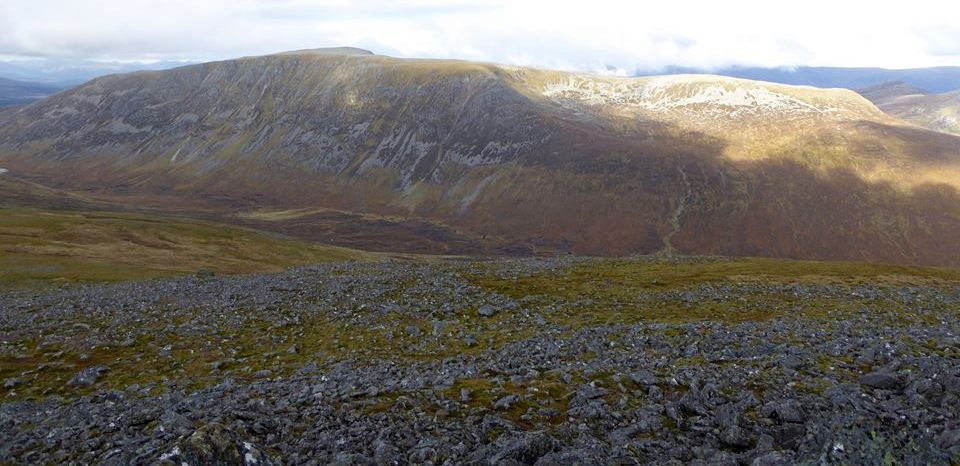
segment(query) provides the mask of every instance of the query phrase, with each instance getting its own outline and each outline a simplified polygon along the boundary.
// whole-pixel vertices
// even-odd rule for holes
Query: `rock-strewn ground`
[[[957,464],[960,454],[960,284],[953,271],[751,260],[684,259],[679,261],[566,259],[495,262],[416,262],[340,263],[265,275],[231,277],[199,276],[169,280],[11,292],[0,295],[0,464],[384,464],[569,464]]]

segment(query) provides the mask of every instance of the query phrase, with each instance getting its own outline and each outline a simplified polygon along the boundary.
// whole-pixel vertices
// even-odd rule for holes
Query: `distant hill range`
[[[861,89],[889,82],[901,82],[913,87],[935,93],[939,93],[960,89],[960,67],[938,67],[906,69],[813,67],[779,68],[739,67],[730,67],[713,70],[681,67],[668,67],[662,70],[644,71],[637,71],[636,76],[643,76],[669,74],[712,74],[754,80],[794,85],[804,85],[825,88]]]
[[[902,81],[884,83],[866,88],[858,91],[884,111],[899,118],[929,129],[960,135],[960,90],[941,93],[932,93],[912,86]]]
[[[119,62],[100,61],[77,59],[53,58],[4,61],[0,59],[0,77],[21,81],[54,85],[64,87],[80,84],[94,78],[105,75],[145,70],[154,70],[167,69],[197,62],[194,61]]]
[[[0,78],[0,108],[29,103],[51,95],[61,90],[62,87],[54,85],[39,83],[26,82],[2,78]]]
[[[41,59],[6,61],[0,60],[0,108],[30,103],[72,86],[80,84],[99,76],[145,70],[167,69],[193,62],[181,62],[167,61],[143,63],[133,62],[110,62],[74,59],[64,59],[48,58]]]

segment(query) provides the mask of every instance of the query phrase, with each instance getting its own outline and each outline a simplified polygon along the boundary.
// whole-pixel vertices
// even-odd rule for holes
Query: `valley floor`
[[[470,261],[391,260],[330,263],[269,274],[237,276],[201,275],[136,282],[22,289],[0,293],[0,464],[384,464],[583,464],[958,464],[960,456],[960,271],[842,263],[703,258],[565,259]]]

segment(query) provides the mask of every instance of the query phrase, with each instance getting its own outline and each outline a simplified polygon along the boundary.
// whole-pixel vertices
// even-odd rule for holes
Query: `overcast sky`
[[[0,58],[48,57],[108,60],[207,60],[307,48],[349,45],[392,56],[458,58],[588,71],[651,69],[671,65],[711,68],[732,65],[787,66],[876,66],[893,68],[960,65],[960,1],[907,0],[903,1],[791,0],[787,2],[740,0],[706,1],[674,0],[643,1],[583,0],[571,1],[369,0],[0,0]]]

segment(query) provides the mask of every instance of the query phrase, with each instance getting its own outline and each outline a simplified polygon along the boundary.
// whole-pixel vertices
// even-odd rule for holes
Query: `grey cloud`
[[[575,1],[571,0],[481,1],[400,0],[320,1],[296,0],[84,0],[0,0],[0,55],[57,58],[93,58],[105,60],[172,59],[217,59],[323,46],[356,46],[391,55],[461,58],[594,71],[663,67],[671,65],[695,67],[813,65],[901,67],[919,63],[960,64],[960,30],[951,24],[949,11],[938,11],[939,26],[907,27],[925,16],[885,13],[883,8],[871,9],[861,21],[843,22],[841,17],[859,12],[848,5],[827,0],[809,0],[831,9],[830,17],[802,11],[787,18],[752,0],[732,0],[719,7],[707,0],[636,4],[611,0]],[[862,38],[878,30],[884,31],[877,42]],[[960,15],[960,7],[949,7]]]

